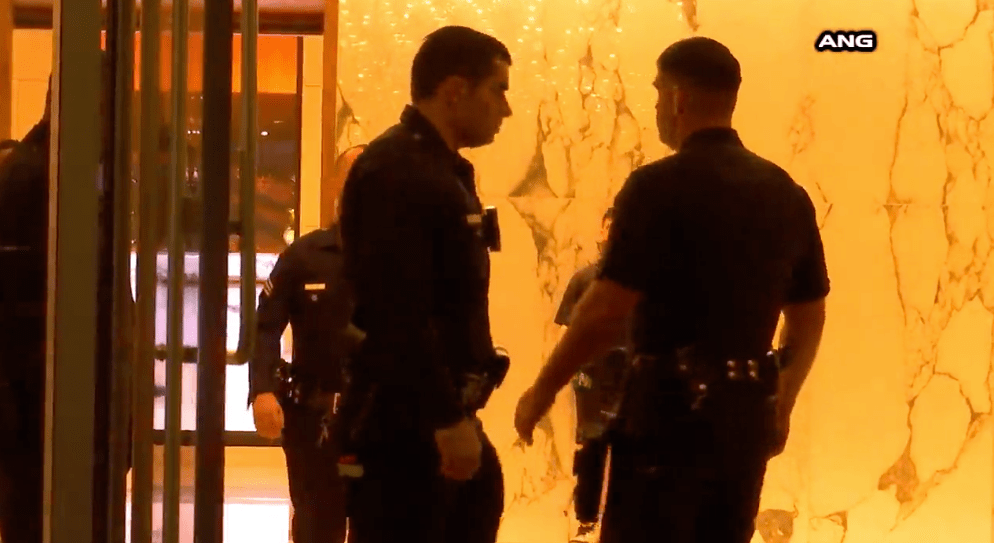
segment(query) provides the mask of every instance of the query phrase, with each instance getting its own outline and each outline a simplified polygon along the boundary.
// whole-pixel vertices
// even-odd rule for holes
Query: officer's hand
[[[542,394],[535,387],[531,387],[522,394],[517,405],[514,421],[515,427],[521,440],[525,442],[529,446],[533,444],[533,436],[534,428],[549,410],[554,402],[555,396],[547,398]]]
[[[445,477],[458,481],[466,481],[472,478],[480,467],[482,450],[482,445],[475,420],[467,418],[453,426],[435,431],[435,440],[441,456],[441,471]]]
[[[284,423],[284,417],[282,409],[274,393],[260,393],[254,400],[252,405],[254,421],[257,432],[260,436],[269,439],[277,439],[281,434]]]

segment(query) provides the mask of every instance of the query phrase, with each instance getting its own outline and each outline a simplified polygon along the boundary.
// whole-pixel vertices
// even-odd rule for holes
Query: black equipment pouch
[[[328,403],[329,397],[334,399],[336,411],[340,395],[338,390],[327,390],[319,380],[314,377],[306,375],[302,376],[293,368],[293,364],[281,360],[277,370],[278,387],[276,393],[278,400],[285,406],[290,404],[307,407],[323,411],[327,411],[329,407]]]
[[[276,395],[280,402],[289,401],[294,401],[295,390],[295,381],[293,377],[291,365],[286,360],[280,359],[279,363],[276,369],[277,387]]]
[[[463,374],[463,385],[461,391],[461,398],[465,409],[469,414],[484,408],[495,390],[500,387],[506,377],[510,364],[510,356],[503,347],[496,347],[493,355],[488,363],[478,371]]]
[[[612,350],[602,359],[584,366],[574,379],[573,384],[576,405],[577,427],[577,443],[599,439],[613,428],[617,419],[630,363],[631,357],[627,348],[619,347]]]

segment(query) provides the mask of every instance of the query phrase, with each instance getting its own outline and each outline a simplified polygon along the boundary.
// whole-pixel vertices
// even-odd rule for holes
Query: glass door
[[[104,7],[90,0],[95,25],[67,30],[60,15],[77,7],[69,0],[54,5],[52,39],[34,29],[20,41],[54,40],[53,71],[74,98],[60,137],[78,141],[80,132],[82,86],[99,98],[106,88],[109,108],[93,116],[112,120],[109,139],[97,141],[93,178],[101,177],[93,218],[83,214],[89,201],[68,188],[57,192],[63,236],[55,245],[78,255],[85,249],[95,269],[63,269],[56,279],[90,283],[92,288],[57,292],[53,304],[74,304],[80,317],[53,325],[51,341],[55,367],[84,368],[54,377],[51,444],[52,488],[79,489],[91,484],[77,477],[66,487],[57,476],[87,470],[95,491],[84,507],[77,503],[77,526],[97,518],[92,541],[277,541],[288,537],[290,511],[281,444],[257,437],[247,405],[248,376],[245,353],[251,348],[255,300],[279,253],[300,231],[304,36],[258,35],[257,6],[174,1],[105,0]],[[79,37],[91,29],[108,67],[107,71],[58,70],[85,57]],[[80,412],[65,412],[57,406],[87,404],[86,390],[91,390],[95,425],[77,425]],[[75,144],[67,151],[53,153],[59,161],[71,160],[76,173],[87,148]],[[96,224],[95,248],[68,236],[92,233]],[[59,187],[75,178],[60,169]],[[58,351],[54,345],[69,345],[68,333],[76,349]],[[311,185],[314,201],[321,184],[316,177]],[[87,493],[56,494],[77,501]],[[92,385],[84,378],[93,367]],[[322,92],[312,84],[311,97]]]

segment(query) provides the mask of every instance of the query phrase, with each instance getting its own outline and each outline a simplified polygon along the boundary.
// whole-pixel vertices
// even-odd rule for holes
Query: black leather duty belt
[[[659,356],[647,354],[637,354],[633,360],[633,374],[654,380],[668,382],[690,394],[691,409],[699,409],[704,399],[713,394],[731,390],[743,391],[750,390],[772,399],[776,397],[780,370],[780,357],[778,352],[772,350],[762,357],[744,358],[727,358],[723,359],[702,355],[690,347],[676,350],[671,356]]]

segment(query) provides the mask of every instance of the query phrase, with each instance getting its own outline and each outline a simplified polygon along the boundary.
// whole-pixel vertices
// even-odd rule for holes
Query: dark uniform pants
[[[440,473],[439,456],[434,442],[421,440],[400,441],[378,447],[375,455],[364,454],[362,461],[364,469],[363,476],[350,482],[349,503],[349,543],[495,543],[504,505],[503,475],[496,450],[484,434],[481,468],[472,480],[459,483],[445,479]]]
[[[749,543],[753,536],[767,461],[776,436],[771,408],[760,401],[742,401],[732,398],[716,402],[705,402],[701,410],[685,416],[674,416],[667,428],[654,439],[635,439],[619,435],[613,440],[608,494],[600,543],[635,543],[664,541],[668,543]]]
[[[42,543],[42,510],[44,478],[44,373],[45,356],[42,324],[37,330],[26,330],[27,323],[22,322],[20,326],[15,324],[0,333],[0,363],[4,366],[0,371],[0,410],[0,539],[5,543]]]
[[[597,521],[603,487],[609,441],[606,437],[585,440],[574,455],[573,472],[577,479],[576,486],[574,490],[574,507],[577,519],[582,523],[593,523]]]
[[[284,407],[283,449],[286,457],[290,498],[294,509],[291,529],[294,543],[344,543],[346,533],[345,492],[344,482],[338,475],[337,466],[340,450],[331,439],[321,439],[322,434],[321,421],[323,414],[320,410],[309,406],[287,403]],[[329,432],[328,437],[335,436],[334,432]]]

